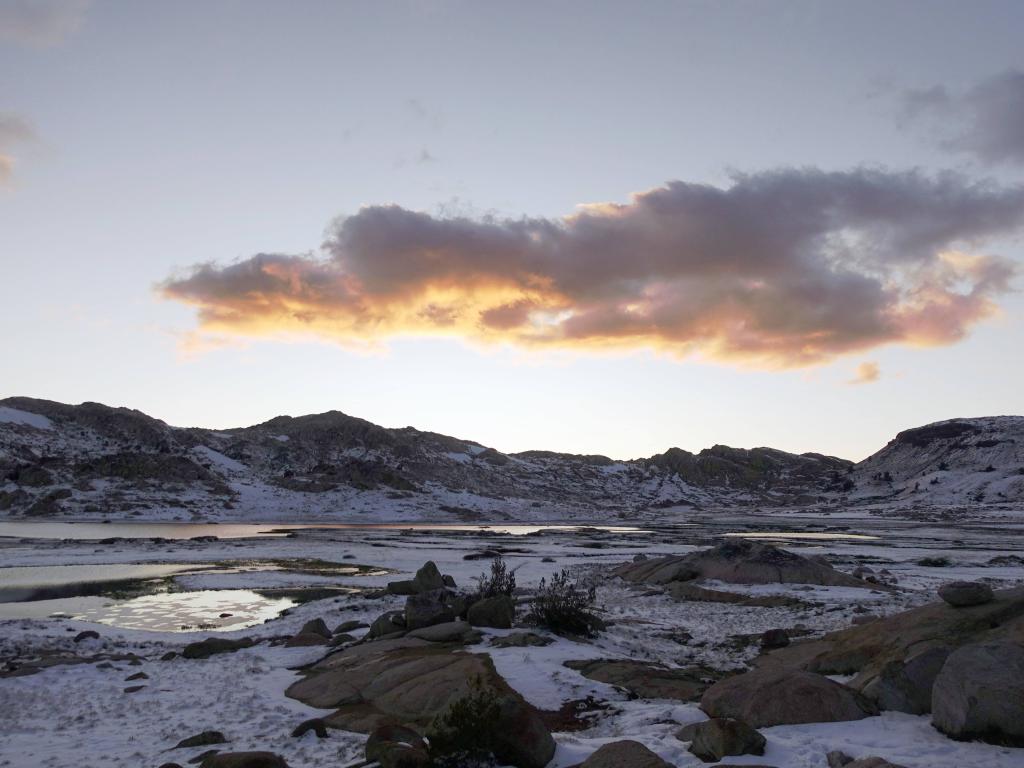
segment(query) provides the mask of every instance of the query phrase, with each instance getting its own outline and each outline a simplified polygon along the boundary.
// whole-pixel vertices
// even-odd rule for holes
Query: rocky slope
[[[740,449],[718,446],[693,454],[675,447],[650,458],[626,461],[539,451],[505,454],[471,441],[413,429],[387,429],[336,411],[296,418],[284,416],[250,427],[218,431],[172,427],[137,411],[91,403],[76,406],[27,398],[0,399],[0,513],[12,517],[64,519],[103,518],[300,520],[330,517],[382,520],[622,519],[667,514],[668,510],[734,506],[786,506],[888,500],[949,504],[1024,500],[1024,417],[1004,417],[946,422],[900,433],[886,448],[859,464],[818,454],[795,455],[768,448]]]
[[[921,501],[938,505],[965,505],[1024,501],[1024,416],[1001,416],[943,421],[901,432],[882,449],[855,466],[849,478],[855,485],[850,494],[852,499],[860,501],[880,500],[908,502]]]

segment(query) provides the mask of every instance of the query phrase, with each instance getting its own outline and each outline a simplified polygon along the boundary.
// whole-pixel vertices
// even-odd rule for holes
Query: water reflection
[[[84,540],[157,538],[179,540],[213,536],[223,539],[258,537],[284,537],[291,531],[304,529],[353,530],[412,530],[492,533],[516,535],[526,535],[546,531],[596,531],[626,533],[649,533],[643,529],[627,526],[548,524],[455,524],[399,523],[242,524],[180,523],[175,522],[149,523],[127,522],[87,523],[0,521],[0,537]]]
[[[207,590],[153,594],[126,600],[115,600],[92,596],[0,604],[0,619],[44,618],[57,616],[95,622],[130,629],[177,632],[205,629],[225,631],[249,627],[273,618],[296,603],[290,599],[264,596],[252,590],[237,589],[233,590]]]

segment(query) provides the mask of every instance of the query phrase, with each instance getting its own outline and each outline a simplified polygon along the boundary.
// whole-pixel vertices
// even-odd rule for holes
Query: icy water
[[[626,526],[534,524],[425,524],[421,523],[285,524],[265,523],[261,524],[157,523],[116,522],[110,523],[79,523],[0,521],[0,537],[19,538],[94,540],[110,538],[125,538],[132,539],[159,538],[180,540],[209,536],[215,536],[222,539],[286,536],[289,531],[306,529],[357,530],[402,530],[484,532],[515,535],[524,535],[545,531],[596,530],[623,533],[646,533],[642,529]]]
[[[91,565],[33,566],[0,568],[0,603],[42,600],[78,596],[95,592],[112,583],[128,581],[157,579],[185,572],[210,567],[203,564],[103,564]]]
[[[268,597],[252,590],[226,589],[152,594],[125,600],[118,600],[95,596],[86,596],[0,604],[0,619],[41,619],[59,616],[131,629],[171,632],[194,631],[198,629],[228,631],[252,626],[276,617],[284,610],[296,604],[291,599]]]

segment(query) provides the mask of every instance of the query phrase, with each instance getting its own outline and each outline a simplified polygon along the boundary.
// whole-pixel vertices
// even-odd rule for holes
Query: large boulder
[[[963,646],[950,654],[935,681],[932,691],[932,721],[936,728],[955,739],[979,739],[993,743],[1024,747],[1024,646],[1007,641]]]
[[[861,691],[877,676],[885,665],[893,661],[903,662],[930,648],[942,647],[955,648],[972,643],[1009,641],[1024,644],[1024,586],[996,591],[992,602],[976,606],[956,608],[940,601],[874,621],[868,624],[831,633],[818,640],[796,643],[760,656],[756,663],[758,667],[801,668],[825,674],[857,674],[850,686]]]
[[[330,638],[332,634],[325,622],[322,618],[316,618],[305,623],[297,634],[318,634],[326,639]]]
[[[413,579],[388,582],[387,591],[392,594],[399,595],[414,595],[444,588],[450,585],[454,588],[454,580],[449,578],[447,582],[433,561],[427,561],[416,573]]]
[[[949,648],[939,646],[922,651],[906,661],[892,661],[884,665],[877,675],[860,689],[863,694],[878,705],[880,709],[897,711],[918,715],[931,713],[932,690],[934,683],[950,652]]]
[[[714,718],[709,720],[685,726],[675,735],[682,741],[691,742],[689,751],[700,759],[706,762],[716,762],[727,756],[750,754],[759,756],[764,754],[766,740],[760,733],[742,721],[725,718]]]
[[[408,632],[406,636],[410,638],[417,638],[434,642],[462,643],[477,642],[481,639],[480,633],[476,631],[465,621],[453,621],[420,628]]]
[[[721,680],[708,688],[701,699],[700,706],[710,717],[739,719],[754,727],[766,727],[778,725],[858,720],[878,713],[877,707],[859,693],[818,674],[797,670],[759,669]]]
[[[703,667],[669,668],[646,662],[627,660],[585,660],[564,662],[565,666],[580,672],[584,677],[619,687],[640,698],[651,699],[657,698],[690,701],[697,700],[713,681],[716,675],[713,671]]]
[[[453,622],[464,609],[465,603],[463,598],[456,593],[446,588],[440,588],[435,590],[423,591],[407,597],[404,615],[406,630],[413,630],[438,624]]]
[[[576,768],[672,768],[671,764],[667,762],[641,743],[630,740],[622,740],[603,745]]]
[[[712,579],[726,582],[747,584],[790,583],[877,588],[873,585],[836,570],[826,563],[810,559],[770,545],[738,538],[729,540],[711,549],[680,556],[669,556],[628,563],[618,567],[612,572],[628,581],[659,584],[698,579]]]
[[[506,763],[523,768],[542,768],[554,754],[555,744],[539,713],[505,682],[496,671],[489,656],[462,652],[457,646],[404,637],[349,647],[322,660],[307,670],[306,677],[288,688],[287,695],[311,706],[337,709],[324,719],[328,726],[367,733],[380,725],[399,724],[421,732],[432,725],[457,702],[483,691],[500,712],[495,744],[490,745],[498,758]]]
[[[406,625],[404,611],[388,611],[383,614],[372,623],[367,634],[370,639],[374,639],[395,634],[406,630]]]
[[[994,593],[990,586],[982,582],[960,581],[954,581],[942,585],[938,591],[939,596],[947,603],[954,607],[968,607],[987,604],[994,599]]]
[[[472,626],[506,629],[511,629],[515,614],[515,603],[513,599],[505,594],[479,600],[469,607],[467,614],[467,619]]]

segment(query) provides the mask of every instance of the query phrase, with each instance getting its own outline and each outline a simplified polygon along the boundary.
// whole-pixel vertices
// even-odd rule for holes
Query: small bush
[[[576,582],[570,581],[568,570],[564,569],[553,575],[550,582],[543,578],[533,601],[533,610],[531,616],[537,625],[548,629],[558,634],[592,636],[605,627],[603,621],[591,612],[596,596],[595,587],[583,588]]]
[[[493,747],[500,734],[501,708],[494,691],[483,684],[480,678],[476,677],[471,681],[469,694],[453,703],[431,726],[429,738],[432,766],[439,768],[481,768],[498,765],[493,755]]]
[[[499,557],[492,560],[490,576],[483,572],[478,579],[478,593],[479,599],[484,599],[504,595],[510,596],[514,593],[516,586],[515,572],[508,569],[504,560]]]

